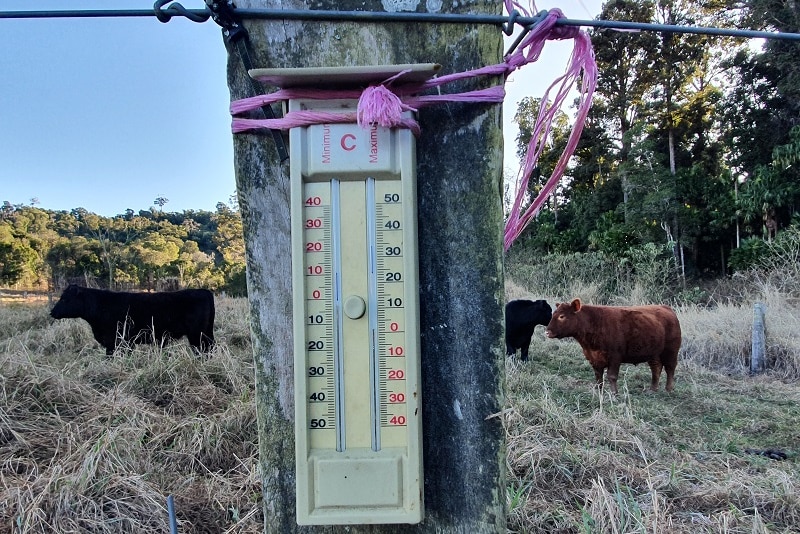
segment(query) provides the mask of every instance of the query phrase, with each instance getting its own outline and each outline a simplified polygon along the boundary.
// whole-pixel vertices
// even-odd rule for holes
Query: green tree
[[[177,260],[182,243],[179,239],[171,237],[163,236],[157,233],[151,233],[131,244],[131,247],[139,264],[142,268],[143,273],[148,277],[147,280],[140,280],[140,282],[146,282],[147,287],[154,288],[157,281],[167,274],[167,267]]]
[[[773,149],[772,158],[772,162],[776,167],[785,171],[789,170],[800,161],[800,126],[795,126],[790,130],[788,143],[782,145],[778,145]]]
[[[746,222],[752,223],[753,227],[752,231],[757,235],[770,239],[777,230],[776,212],[794,202],[800,192],[796,181],[792,177],[769,166],[760,166],[755,169],[754,176],[742,185],[738,200],[741,215]]]
[[[37,282],[38,278],[36,274],[40,259],[35,250],[30,247],[27,243],[16,240],[9,244],[0,243],[0,282],[7,285],[19,284],[25,287],[29,287]]]
[[[800,66],[800,52],[794,42],[784,43],[777,40],[767,40],[759,52],[743,47],[727,62],[731,79],[731,89],[725,100],[725,115],[727,127],[724,132],[724,143],[730,148],[729,159],[731,167],[748,185],[742,188],[743,197],[739,203],[740,212],[756,236],[763,235],[762,225],[767,222],[774,228],[787,226],[798,202],[797,192],[785,185],[800,180],[797,165],[793,165],[800,135],[795,130],[800,109]],[[746,19],[749,26],[774,31],[797,32],[800,27],[800,13],[794,2],[780,1],[750,0]],[[761,224],[755,223],[761,217]]]
[[[47,211],[31,206],[17,205],[4,211],[0,223],[4,227],[3,234],[4,244],[3,260],[6,283],[13,283],[28,287],[40,286],[47,283],[48,277],[47,266],[43,259],[51,243],[57,239],[57,234],[49,229],[50,217]]]
[[[598,78],[597,92],[590,115],[597,126],[606,130],[615,148],[615,160],[618,165],[610,165],[606,172],[617,172],[620,165],[626,164],[631,148],[629,130],[637,121],[646,119],[648,110],[645,99],[655,86],[655,73],[659,58],[658,54],[660,48],[657,35],[651,32],[623,33],[606,30],[596,30],[591,35],[599,71],[604,74]],[[648,0],[643,2],[622,0],[604,3],[600,18],[641,22],[652,22],[655,17],[655,2]],[[628,177],[623,170],[619,175],[623,193],[623,202],[627,203]]]
[[[585,236],[594,232],[592,239],[596,244],[599,236],[628,236],[632,229],[639,242],[672,242],[675,246],[675,262],[684,266],[683,245],[692,244],[692,260],[700,261],[705,239],[703,212],[720,195],[730,206],[729,193],[721,184],[725,176],[730,181],[730,173],[722,163],[724,151],[720,142],[718,103],[723,93],[713,82],[720,76],[720,48],[706,37],[676,32],[634,34],[598,30],[593,32],[593,41],[601,77],[582,144],[576,153],[578,164],[573,172],[571,202],[580,203],[573,222],[583,224]],[[672,0],[653,2],[612,1],[605,4],[601,18],[663,23],[677,25],[692,25],[709,19],[709,8],[697,2]],[[605,204],[599,209],[591,209],[602,183],[621,188],[621,204],[619,208]],[[726,214],[715,214],[718,232],[725,228]],[[615,212],[614,219],[602,218],[601,213]],[[609,225],[624,224],[617,231]]]
[[[214,240],[218,250],[222,257],[222,270],[225,276],[227,290],[233,294],[246,295],[246,282],[245,277],[246,259],[241,214],[237,211],[220,202],[216,205],[217,209],[214,217],[217,227]]]
[[[22,277],[22,266],[19,264],[20,260],[15,254],[15,248],[16,242],[12,231],[12,227],[6,218],[0,221],[0,282],[7,284],[14,284]]]
[[[769,40],[764,43],[763,54],[775,73],[770,78],[777,92],[785,102],[785,109],[776,111],[790,117],[796,117],[800,115],[800,52],[795,41]],[[797,33],[800,28],[800,6],[793,0],[749,0],[747,20],[748,26],[774,31]]]
[[[184,241],[181,246],[178,254],[178,258],[173,262],[177,270],[181,286],[200,287],[198,275],[213,267],[214,262],[212,256],[199,250],[198,244],[194,241]],[[208,277],[204,273],[203,277]]]
[[[571,131],[568,116],[562,111],[557,111],[552,122],[550,134],[543,147],[527,184],[527,191],[532,201],[537,195],[551,175],[566,145]],[[526,97],[521,100],[515,113],[514,120],[520,129],[516,139],[518,156],[523,162],[528,156],[528,149],[535,130],[537,117],[540,109],[541,99],[530,97]],[[550,209],[556,210],[555,201]],[[545,131],[539,134],[544,135]]]
[[[100,251],[99,255],[105,266],[108,287],[113,289],[117,266],[130,238],[128,223],[124,218],[119,216],[111,219],[99,216],[93,213],[87,213],[82,216],[82,228],[97,241]]]
[[[244,295],[243,241],[241,234],[241,222],[237,211],[221,204],[219,215],[203,210],[180,213],[162,213],[156,219],[151,211],[142,216],[129,209],[123,216],[103,217],[81,208],[64,211],[50,211],[27,205],[14,205],[6,201],[0,208],[0,283],[28,287],[51,284],[58,288],[81,277],[88,284],[104,283],[115,289],[134,289],[144,284],[151,285],[166,275],[176,275],[182,285],[218,289],[232,283]],[[217,236],[217,222],[222,222],[223,237]]]
[[[164,197],[160,196],[154,200],[154,205],[158,206],[159,212],[163,213],[163,208],[169,201],[170,200]]]
[[[74,235],[68,238],[63,237],[51,247],[46,256],[46,260],[52,272],[53,282],[56,287],[63,286],[65,282],[78,278],[91,279],[102,278],[106,275],[104,262],[101,257],[102,248],[97,240],[81,236]]]

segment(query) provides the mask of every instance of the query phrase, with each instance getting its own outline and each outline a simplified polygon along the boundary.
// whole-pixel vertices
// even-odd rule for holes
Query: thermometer
[[[355,124],[319,124],[290,130],[293,299],[296,408],[297,516],[298,524],[419,523],[423,518],[422,436],[421,432],[415,140],[408,130],[377,127],[362,128]],[[356,112],[356,100],[319,101],[298,99],[289,101],[289,111]]]

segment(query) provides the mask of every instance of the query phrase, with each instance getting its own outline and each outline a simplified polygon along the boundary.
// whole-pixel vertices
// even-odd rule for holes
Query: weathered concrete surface
[[[295,521],[291,294],[288,165],[280,166],[270,135],[235,135],[234,148],[238,193],[244,225],[256,373],[259,430],[266,532],[338,532],[361,533],[415,532],[470,533],[505,532],[505,447],[500,417],[488,417],[500,411],[504,401],[504,376],[501,176],[502,166],[501,106],[485,104],[452,104],[423,109],[418,116],[423,131],[418,141],[418,189],[425,485],[425,522],[414,526],[298,527]],[[257,67],[297,67],[439,62],[443,73],[459,72],[499,62],[502,54],[502,34],[496,27],[467,25],[319,23],[247,21]],[[444,12],[500,14],[499,2],[442,3],[437,0],[420,3],[383,0],[286,2],[258,0],[237,0],[238,7],[383,11],[403,9]],[[252,95],[236,53],[230,56],[228,77],[232,100]],[[444,88],[445,93],[486,87],[501,80],[467,80]]]

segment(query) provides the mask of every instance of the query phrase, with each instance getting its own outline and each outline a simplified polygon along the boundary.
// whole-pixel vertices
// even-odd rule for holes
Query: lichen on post
[[[442,104],[418,112],[422,132],[417,141],[420,322],[423,378],[422,405],[425,478],[425,520],[417,525],[384,525],[337,527],[298,527],[295,518],[294,427],[291,260],[288,165],[280,163],[270,135],[239,134],[234,137],[236,181],[245,235],[247,274],[256,375],[260,460],[266,532],[334,532],[367,533],[408,532],[472,533],[505,532],[505,450],[502,420],[492,416],[502,411],[504,390],[502,208],[501,203],[502,141],[500,104]],[[316,67],[438,62],[444,73],[460,72],[500,62],[503,34],[493,25],[270,21],[247,20],[252,56],[257,67]],[[291,3],[292,9],[383,11],[392,9],[500,14],[501,3],[484,1],[461,4],[390,2],[316,1]],[[235,48],[230,48],[228,79],[232,101],[253,95]],[[503,82],[498,79],[467,79],[442,89],[447,92],[461,92]],[[285,4],[260,0],[236,0],[239,8],[282,8]]]

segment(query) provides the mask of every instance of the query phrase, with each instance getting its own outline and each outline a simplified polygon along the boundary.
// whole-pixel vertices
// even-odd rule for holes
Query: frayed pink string
[[[597,68],[589,36],[573,27],[574,32],[557,31],[555,39],[573,38],[574,47],[566,72],[549,86],[540,102],[540,106],[524,162],[517,179],[515,200],[504,229],[504,249],[508,250],[516,239],[538,213],[546,200],[552,193],[561,179],[580,138],[591,103],[597,80]],[[522,205],[527,193],[529,180],[544,148],[551,129],[552,122],[579,77],[581,81],[578,110],[573,128],[566,145],[551,175],[530,205],[523,210]],[[564,16],[559,10],[555,9],[550,11],[544,21],[536,26],[522,42],[518,52],[507,58],[507,63],[523,65],[539,57],[544,41],[541,32],[546,32],[548,36],[558,16]],[[505,0],[506,7],[509,11],[518,5]],[[557,89],[552,101],[549,97],[552,89]],[[554,19],[549,18],[557,11],[559,15]]]
[[[324,100],[343,99],[358,99],[363,91],[358,89],[344,90],[334,90],[299,88],[286,88],[267,94],[256,96],[234,101],[230,105],[230,112],[233,116],[262,107],[262,106],[284,101],[291,99],[320,99]]]
[[[287,113],[284,117],[277,119],[254,119],[234,118],[232,122],[232,133],[241,133],[254,130],[267,129],[277,129],[281,130],[318,124],[357,123],[357,113],[334,113],[318,111],[296,111]],[[409,129],[417,137],[420,133],[419,124],[415,120],[408,118],[401,118],[394,127]]]
[[[514,241],[537,214],[560,180],[577,145],[590,107],[597,80],[597,69],[589,36],[576,27],[556,26],[557,19],[565,17],[561,9],[552,9],[522,40],[516,50],[501,63],[464,72],[441,76],[422,82],[388,87],[403,73],[399,73],[383,83],[363,90],[328,90],[301,88],[282,89],[268,95],[261,95],[232,102],[230,109],[234,117],[232,127],[234,134],[259,129],[283,129],[327,123],[357,123],[363,127],[375,124],[390,128],[398,127],[410,129],[417,136],[420,131],[417,121],[402,116],[403,111],[416,111],[422,107],[443,102],[502,102],[505,96],[504,86],[496,86],[486,89],[453,94],[418,95],[424,91],[455,81],[480,76],[506,76],[514,71],[538,59],[547,40],[573,39],[574,47],[566,72],[552,83],[543,95],[524,163],[518,175],[516,197],[504,229],[504,249],[508,250]],[[578,110],[573,130],[552,174],[531,204],[522,210],[530,177],[546,144],[553,120],[579,77],[581,82]],[[334,99],[359,99],[356,113],[291,112],[278,119],[245,119],[234,116],[273,103],[298,98],[327,100]],[[503,0],[508,14],[516,9],[529,18],[529,11],[513,0]],[[551,102],[549,94],[552,90],[556,90]]]
[[[391,77],[380,84],[367,87],[359,98],[357,106],[357,122],[360,127],[365,128],[375,124],[382,127],[393,128],[401,125],[405,119],[402,113],[410,111],[416,112],[418,110],[406,104],[388,86],[409,71],[404,70]]]
[[[373,124],[388,128],[398,127],[403,120],[403,111],[418,111],[405,103],[399,97],[383,84],[366,88],[359,99],[357,107],[357,122],[359,126],[365,128]]]

